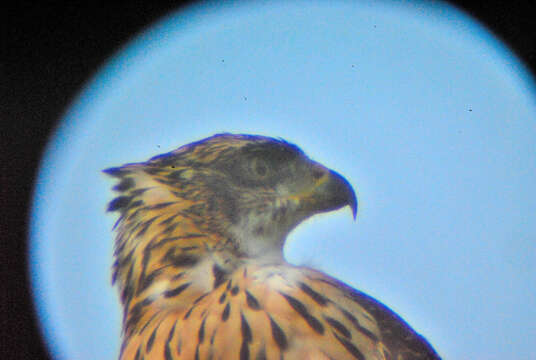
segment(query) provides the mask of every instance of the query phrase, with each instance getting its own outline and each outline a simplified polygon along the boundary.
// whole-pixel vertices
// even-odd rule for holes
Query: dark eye
[[[251,168],[255,176],[262,178],[266,176],[267,175],[269,170],[268,165],[265,160],[257,158],[253,159],[251,164]]]

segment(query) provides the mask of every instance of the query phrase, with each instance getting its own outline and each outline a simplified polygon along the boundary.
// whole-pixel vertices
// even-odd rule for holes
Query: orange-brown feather
[[[269,211],[267,204],[274,189],[264,183],[252,189],[243,183],[234,186],[227,180],[225,171],[218,171],[217,163],[223,159],[229,163],[242,161],[234,155],[242,148],[255,143],[286,147],[304,162],[310,161],[292,145],[269,138],[234,135],[219,135],[146,161],[105,171],[120,181],[114,188],[119,194],[109,205],[109,210],[119,212],[115,245],[113,279],[117,283],[124,310],[121,360],[222,359],[340,359],[381,360],[440,359],[426,341],[384,305],[322,273],[305,267],[297,267],[284,262],[283,256],[266,258],[248,255],[232,237],[232,231],[238,224],[233,196],[247,196],[239,206],[257,206],[253,212]],[[272,221],[283,221],[281,213],[273,213]],[[273,243],[277,251],[281,252],[282,243]],[[308,185],[314,183],[314,179],[306,179]],[[308,172],[296,178],[311,176]]]

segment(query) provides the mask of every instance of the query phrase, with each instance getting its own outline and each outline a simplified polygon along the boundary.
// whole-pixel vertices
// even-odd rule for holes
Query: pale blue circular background
[[[65,115],[45,154],[36,186],[31,227],[31,268],[33,289],[44,335],[56,359],[116,359],[120,335],[120,306],[110,283],[113,215],[105,215],[105,204],[111,199],[110,182],[100,171],[107,167],[138,161],[219,132],[251,133],[282,137],[299,145],[313,158],[345,175],[359,192],[360,210],[355,224],[348,209],[312,219],[292,233],[285,251],[290,262],[315,266],[380,299],[426,336],[445,359],[528,359],[534,356],[536,310],[536,224],[536,108],[534,80],[507,48],[467,15],[443,3],[355,2],[275,2],[208,4],[174,14],[145,31],[117,54],[84,89]]]

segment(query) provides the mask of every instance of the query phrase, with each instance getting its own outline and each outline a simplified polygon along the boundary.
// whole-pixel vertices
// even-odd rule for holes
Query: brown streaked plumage
[[[104,170],[119,181],[113,189],[120,194],[109,204],[108,210],[117,212],[113,281],[117,284],[124,310],[121,360],[218,359],[382,359],[397,360],[440,359],[428,342],[388,308],[370,297],[318,271],[305,267],[293,266],[284,260],[282,250],[287,234],[303,220],[315,214],[349,205],[355,216],[357,203],[353,189],[342,176],[309,159],[298,147],[281,140],[260,136],[219,134],[143,162]]]

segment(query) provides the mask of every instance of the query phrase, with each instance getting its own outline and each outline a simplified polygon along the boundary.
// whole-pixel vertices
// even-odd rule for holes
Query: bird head
[[[266,256],[273,253],[281,254],[287,234],[302,221],[318,213],[335,210],[347,205],[351,208],[355,219],[357,208],[356,195],[348,181],[337,173],[308,158],[297,146],[282,140],[262,136],[219,134],[203,140],[186,145],[174,151],[154,157],[146,162],[106,170],[109,174],[122,178],[131,194],[133,189],[149,189],[138,199],[138,207],[145,203],[157,208],[159,203],[183,203],[178,209],[171,206],[162,207],[159,211],[166,212],[177,211],[184,221],[192,223],[198,232],[217,234],[221,238],[228,239],[227,244],[234,247],[240,256],[249,257]],[[113,205],[115,200],[110,204],[111,210],[118,210],[122,207],[128,208],[136,199],[129,197],[118,206]],[[116,188],[122,189],[121,182]]]

